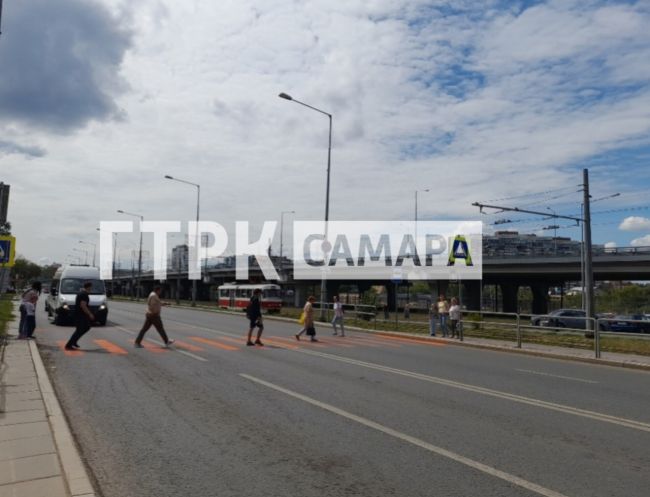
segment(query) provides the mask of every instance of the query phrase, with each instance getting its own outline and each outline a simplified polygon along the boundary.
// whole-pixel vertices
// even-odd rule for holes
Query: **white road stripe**
[[[536,493],[545,497],[566,497],[565,495],[492,467],[416,438],[357,415],[274,384],[246,374],[241,373],[240,376],[254,382],[285,394],[335,414],[411,444],[479,471]]]
[[[335,355],[303,349],[297,349],[293,352],[306,354],[386,372],[421,380],[450,387],[525,404],[609,423],[650,433],[650,424],[646,423],[587,410],[508,393],[445,379],[376,364]]]
[[[552,377],[557,378],[575,381],[587,383],[592,384],[598,384],[598,381],[589,380],[573,377],[558,375],[553,374],[549,373],[530,370],[522,369],[515,369],[515,371],[544,376]]]
[[[278,347],[294,352],[321,357],[327,359],[351,364],[367,368],[395,374],[420,380],[451,387],[515,402],[564,413],[613,424],[646,432],[650,432],[650,424],[646,423],[569,406],[545,401],[458,382],[446,379],[408,371],[331,354],[309,350],[303,348],[293,349],[285,348],[278,343]],[[200,326],[192,325],[177,321],[175,322],[197,329],[202,329],[217,334],[239,338],[239,336],[235,334]]]
[[[174,347],[169,349],[170,350],[184,355],[192,358],[199,361],[204,362],[208,362],[208,360],[204,358],[194,354]],[[138,335],[132,331],[117,325],[112,326],[116,328],[133,336]],[[160,346],[164,346],[164,342],[152,339],[146,339],[149,341],[154,342],[160,345]]]

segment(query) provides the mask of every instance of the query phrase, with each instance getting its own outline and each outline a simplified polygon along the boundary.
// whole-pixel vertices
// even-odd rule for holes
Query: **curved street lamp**
[[[329,129],[328,152],[327,165],[326,188],[325,219],[325,240],[327,240],[327,234],[329,214],[330,182],[331,156],[332,134],[332,114],[298,100],[294,98],[286,93],[282,92],[277,96],[283,99],[294,102],[308,108],[327,116],[329,120]],[[321,284],[321,303],[320,318],[323,322],[326,318],[327,302],[327,296],[326,277],[324,272],[323,274]]]

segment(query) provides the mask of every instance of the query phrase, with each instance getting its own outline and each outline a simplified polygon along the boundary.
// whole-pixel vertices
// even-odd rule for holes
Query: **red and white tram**
[[[261,299],[261,304],[262,310],[270,313],[279,312],[282,306],[281,286],[273,284],[243,284],[232,283],[222,285],[218,287],[218,307],[226,309],[237,309],[242,310],[249,306],[251,296],[256,288],[262,290]]]

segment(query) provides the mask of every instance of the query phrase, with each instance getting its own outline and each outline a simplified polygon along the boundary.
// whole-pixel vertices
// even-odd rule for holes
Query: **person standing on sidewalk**
[[[460,338],[460,331],[461,309],[458,300],[454,297],[451,301],[451,306],[449,309],[449,313],[451,333],[451,338]]]
[[[432,302],[429,307],[429,316],[430,332],[430,336],[436,336],[436,323],[439,317],[438,312],[438,307],[436,302]]]
[[[164,328],[161,318],[161,309],[163,305],[170,305],[167,303],[163,303],[160,299],[160,295],[162,292],[162,287],[157,284],[149,295],[147,301],[147,309],[145,322],[136,339],[134,344],[136,348],[142,348],[142,341],[146,332],[149,330],[152,325],[155,327],[162,339],[166,347],[174,343],[174,339],[169,339]]]
[[[246,346],[251,346],[256,345],[263,346],[263,344],[260,339],[264,328],[261,309],[261,299],[260,301],[261,290],[257,287],[253,292],[247,311],[247,316],[250,322]],[[258,327],[257,337],[254,343],[252,340],[252,334],[255,327]]]
[[[30,300],[22,303],[21,305],[24,306],[25,317],[22,329],[19,334],[19,339],[34,339],[33,334],[36,326],[35,319],[36,303],[38,299],[38,294],[32,294]]]
[[[89,293],[92,287],[92,282],[86,281],[77,295],[75,301],[75,317],[76,327],[74,332],[65,345],[65,350],[74,350],[79,348],[78,341],[82,336],[90,330],[91,324],[96,319],[89,307],[90,298],[89,297]]]
[[[310,296],[307,301],[303,309],[304,317],[304,322],[303,329],[297,334],[295,336],[297,340],[300,340],[300,336],[305,333],[310,336],[310,342],[315,342],[319,341],[315,337],[316,333],[314,323],[314,313],[313,304],[315,301],[315,296]]]
[[[24,292],[21,297],[21,303],[19,307],[20,317],[19,325],[18,329],[19,333],[19,338],[25,338],[27,335],[23,329],[25,325],[26,319],[26,309],[25,304],[32,301],[32,299],[35,295],[37,300],[41,290],[41,283],[38,281],[33,281],[31,287],[31,288]],[[35,315],[34,318],[35,321]]]
[[[334,330],[333,335],[336,336],[337,334],[337,323],[340,327],[341,331],[340,336],[343,337],[345,336],[343,321],[344,319],[344,315],[343,304],[339,300],[339,296],[334,296],[333,309],[334,317],[331,323]]]
[[[449,316],[449,304],[444,295],[445,294],[441,294],[437,303],[438,307],[438,311],[439,317],[440,327],[443,337],[448,337],[448,328],[447,324]]]

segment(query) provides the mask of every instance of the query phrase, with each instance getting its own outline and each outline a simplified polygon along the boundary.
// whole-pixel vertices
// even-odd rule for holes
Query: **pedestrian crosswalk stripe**
[[[84,352],[80,350],[66,350],[65,347],[66,342],[62,340],[63,341],[57,341],[59,348],[63,351],[66,356],[80,356],[84,355]]]
[[[240,350],[236,347],[232,346],[221,343],[215,340],[203,338],[204,337],[189,337],[191,340],[211,346],[217,348],[224,350],[231,351]]]
[[[100,339],[95,339],[94,342],[108,352],[112,354],[123,355],[127,355],[128,353],[126,350],[106,340]]]

